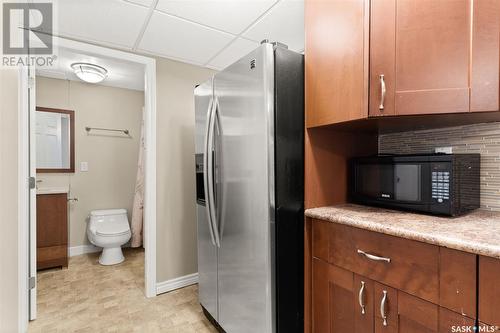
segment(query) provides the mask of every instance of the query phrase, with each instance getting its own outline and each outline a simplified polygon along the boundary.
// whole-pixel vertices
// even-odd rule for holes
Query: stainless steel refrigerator
[[[229,333],[303,332],[303,246],[304,108],[304,68],[303,55],[290,51],[283,44],[263,42],[260,47],[195,88],[196,152],[198,242],[199,299],[205,313],[220,330]]]

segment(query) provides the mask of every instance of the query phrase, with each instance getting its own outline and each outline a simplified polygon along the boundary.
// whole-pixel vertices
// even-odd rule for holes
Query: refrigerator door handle
[[[221,188],[217,196],[217,201],[214,205],[214,211],[219,212],[218,219],[216,218],[214,221],[214,232],[218,234],[218,238],[219,248],[221,243],[223,235],[224,225],[224,220],[223,216],[224,208],[224,202],[223,191],[224,183],[222,180],[223,174],[222,163],[217,167],[218,169],[214,174],[215,180],[220,179],[222,184]],[[213,120],[214,134],[216,125],[219,133],[217,137],[214,136],[215,152],[216,159],[222,159],[222,153],[223,149],[218,149],[221,148],[222,142],[215,139],[223,136],[223,131],[220,119],[219,103],[217,98],[215,98],[214,105],[214,122]]]
[[[212,107],[210,112],[209,121],[209,126],[207,138],[207,149],[206,154],[207,164],[206,162],[207,170],[206,176],[207,182],[206,201],[209,213],[209,217],[213,234],[215,241],[215,245],[220,248],[220,243],[218,231],[217,226],[217,219],[214,195],[214,150],[214,134],[215,128],[216,106],[216,102],[212,101]]]
[[[203,159],[203,171],[204,179],[203,177],[204,186],[204,190],[206,198],[205,199],[206,205],[205,205],[208,218],[207,221],[208,221],[212,244],[215,246],[217,246],[215,239],[211,211],[209,198],[210,194],[208,180],[209,171],[208,164],[208,160],[209,152],[211,156],[211,151],[209,151],[209,136],[210,132],[212,119],[213,99],[210,99],[209,106],[207,112],[207,124],[205,132],[205,137]]]

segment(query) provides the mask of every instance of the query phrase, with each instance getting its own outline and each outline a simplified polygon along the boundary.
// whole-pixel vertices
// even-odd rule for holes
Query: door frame
[[[145,294],[148,298],[157,296],[156,279],[156,199],[156,105],[156,60],[153,58],[131,53],[62,38],[54,37],[54,46],[67,48],[77,51],[134,62],[144,66],[145,79],[144,96],[144,125],[145,161],[144,224],[143,228],[145,255]],[[19,177],[19,211],[20,215],[19,232],[19,273],[21,278],[28,276],[28,268],[30,263],[29,246],[29,198],[26,192],[27,177],[29,177],[29,124],[27,120],[29,115],[28,102],[28,88],[30,79],[26,68],[19,68],[19,143],[19,162],[21,170]],[[26,327],[29,305],[28,294],[26,290],[26,285],[20,283],[19,302],[21,313],[20,319],[22,327]]]

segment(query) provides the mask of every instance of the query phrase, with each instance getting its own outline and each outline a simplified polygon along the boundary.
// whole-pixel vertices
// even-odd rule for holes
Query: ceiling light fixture
[[[108,73],[106,69],[100,66],[94,64],[86,63],[72,63],[71,67],[78,78],[86,82],[91,83],[97,83],[102,82],[106,78]]]

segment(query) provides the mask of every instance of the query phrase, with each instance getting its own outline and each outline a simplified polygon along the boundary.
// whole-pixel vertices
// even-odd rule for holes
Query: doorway
[[[143,72],[144,98],[143,122],[144,126],[144,201],[143,236],[144,258],[144,293],[146,297],[153,297],[157,295],[156,286],[156,66],[155,59],[138,55],[60,38],[55,38],[54,46],[58,49],[86,55],[88,57],[112,59],[117,62],[131,63],[141,68]],[[24,271],[29,281],[29,290],[20,292],[20,304],[25,321],[37,319],[37,298],[36,277],[37,273],[36,190],[36,147],[35,116],[37,103],[35,94],[36,76],[34,68],[21,70],[21,86],[24,113],[20,117],[21,121],[20,136],[20,160],[23,167],[19,182],[20,186],[20,205],[22,211],[20,241],[24,250],[21,259],[20,267],[25,267]],[[30,190],[26,191],[26,179],[30,180]],[[74,255],[80,249],[73,249]],[[83,167],[77,163],[76,168]]]

